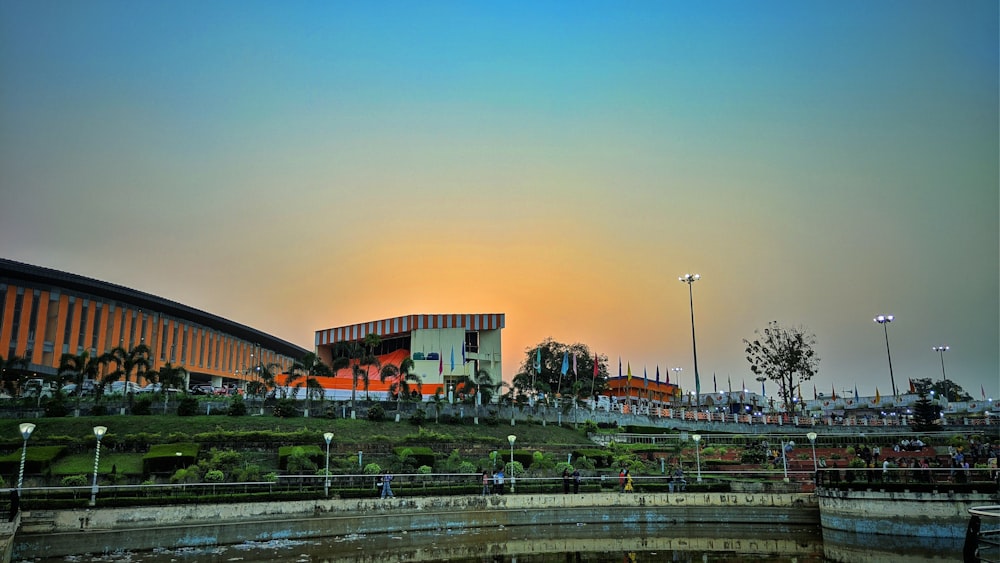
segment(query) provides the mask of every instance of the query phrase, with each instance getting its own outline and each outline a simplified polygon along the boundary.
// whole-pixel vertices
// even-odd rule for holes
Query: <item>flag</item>
[[[818,399],[818,393],[815,384],[814,385],[814,400]]]
[[[564,356],[561,369],[561,375],[564,376],[566,375],[569,369],[569,358],[568,351],[564,352]]]
[[[623,377],[622,368],[621,358],[619,356],[619,378]]]
[[[856,401],[857,400],[859,396],[857,386],[855,385],[854,393],[855,397]]]
[[[655,374],[656,379],[656,383],[659,384],[660,382],[660,373],[658,365],[657,364],[656,371],[656,376]]]
[[[630,382],[632,377],[631,369],[630,366],[630,362],[627,362],[627,381]]]
[[[577,358],[575,354],[573,356],[573,361],[572,370],[574,374],[575,377],[578,376],[577,365]]]
[[[880,403],[881,399],[881,397],[878,389],[876,385],[875,401],[875,405],[877,405]]]
[[[541,350],[539,346],[536,351],[536,357],[534,365],[535,370],[536,374],[540,374],[541,366]]]
[[[439,376],[443,374],[443,354],[442,352],[439,356]]]
[[[462,360],[463,366],[466,362],[466,343],[463,341],[461,350]]]
[[[832,386],[832,400],[834,400],[834,402],[837,398],[835,388],[835,386]]]
[[[596,378],[599,372],[599,366],[597,353],[595,353],[593,372],[593,375],[596,380]]]
[[[731,381],[731,377],[727,376],[728,385],[729,393],[732,394],[732,388]]]
[[[982,384],[981,385],[981,391],[982,399],[985,400],[986,400],[987,397],[986,396],[985,390]]]
[[[717,393],[717,382],[716,375],[713,371],[713,393]]]
[[[452,345],[450,357],[450,370],[452,373],[454,372],[455,364],[454,346]]]
[[[648,379],[647,374],[646,367],[644,364],[644,374],[643,372],[644,386],[646,388],[648,388]]]
[[[699,375],[696,370],[695,377],[695,382],[696,394],[700,396],[700,379]]]
[[[802,397],[801,386],[801,381],[798,385],[797,389],[797,393],[800,404],[801,403],[803,399]]]
[[[910,393],[916,393],[916,391],[914,383],[911,377],[909,380],[909,385]]]
[[[665,373],[666,380],[666,384],[669,385],[670,385],[669,371],[668,369]]]

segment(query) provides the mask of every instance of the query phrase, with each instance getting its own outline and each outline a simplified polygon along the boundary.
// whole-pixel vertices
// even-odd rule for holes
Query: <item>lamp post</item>
[[[22,452],[18,477],[17,488],[18,496],[20,496],[23,482],[23,477],[26,458],[26,452],[27,442],[36,426],[32,423],[21,423],[19,427],[23,440]]]
[[[697,358],[695,331],[695,325],[693,307],[693,291],[692,287],[694,282],[700,279],[700,274],[686,274],[678,278],[680,282],[688,284],[689,288],[689,298],[691,315],[692,337],[693,356],[695,376],[695,385],[697,391],[699,380],[699,376]],[[699,391],[698,406],[700,406],[700,389]]]
[[[884,329],[888,360],[890,375],[891,385],[893,392],[893,397],[897,396],[897,390],[895,385],[891,359],[887,329],[887,324],[894,321],[894,316],[890,314],[888,315],[880,314],[873,318],[873,321],[882,325]]]
[[[947,344],[942,346],[935,346],[931,348],[936,352],[939,352],[941,361],[942,374],[944,382],[944,391],[946,400],[950,400],[950,389],[947,378],[945,370],[945,366],[943,354],[951,348]]]
[[[513,473],[514,472],[514,468],[513,464],[514,460],[514,446],[516,439],[516,435],[511,434],[507,436],[508,441],[510,445],[510,457],[511,465],[510,469],[511,475],[510,474],[511,486],[511,493],[515,493],[515,481]]]
[[[766,406],[766,394],[764,385],[765,385],[766,378],[763,376],[759,376],[755,378],[761,385],[762,392],[761,395],[762,401]]]
[[[680,392],[680,373],[684,369],[680,367],[675,367],[670,369],[675,373],[675,384]],[[683,403],[682,398],[681,396],[681,403]]]
[[[697,481],[698,483],[702,482],[702,479],[700,469],[700,446],[701,434],[695,434],[691,436],[695,443],[696,455]]]
[[[326,445],[325,479],[324,484],[325,497],[329,497],[330,478],[329,469],[330,451],[330,447],[334,434],[331,432],[327,432],[323,435]]]
[[[101,444],[101,440],[107,431],[107,427],[103,426],[95,426],[93,430],[96,440],[96,444],[94,468],[90,504],[93,507],[96,503],[96,497],[98,490],[98,468]]]
[[[815,441],[817,437],[817,433],[813,432],[810,432],[806,435],[810,442],[812,447],[812,452],[814,464],[814,474],[818,469],[815,447]]]
[[[788,474],[787,460],[786,453],[786,444],[784,440],[781,440],[782,456],[783,467],[784,473],[784,481],[787,482],[789,481]]]

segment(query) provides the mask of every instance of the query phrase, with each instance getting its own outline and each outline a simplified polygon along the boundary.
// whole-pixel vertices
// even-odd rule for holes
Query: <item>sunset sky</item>
[[[998,6],[996,1],[781,1],[471,2],[0,1],[0,256],[96,278],[172,299],[312,348],[314,330],[415,313],[505,313],[504,379],[512,377],[528,348],[546,338],[583,344],[638,373],[681,366],[681,386],[693,388],[691,325],[685,272],[702,274],[693,288],[701,390],[711,389],[711,377],[754,388],[741,342],[772,320],[816,334],[820,362],[816,388],[889,394],[890,382],[884,330],[871,319],[881,312],[897,316],[887,328],[897,388],[909,378],[941,378],[940,358],[930,347],[947,343],[946,375],[975,396],[1000,397],[1000,190],[998,186]]]

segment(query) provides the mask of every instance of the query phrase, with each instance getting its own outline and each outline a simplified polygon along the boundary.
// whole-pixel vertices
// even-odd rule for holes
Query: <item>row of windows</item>
[[[150,347],[155,369],[167,362],[191,368],[201,368],[217,375],[232,376],[249,373],[255,363],[278,364],[281,370],[288,370],[292,359],[212,329],[186,323],[163,315],[130,308],[122,303],[108,303],[80,295],[65,295],[55,288],[49,291],[0,284],[0,342],[7,341],[7,357],[25,356],[33,363],[56,369],[62,353],[79,354],[86,350],[93,354],[107,352],[117,345],[129,350],[141,343]],[[40,321],[43,339],[36,338]],[[39,339],[42,345],[41,351],[35,347]],[[27,331],[22,330],[23,322],[27,322]],[[26,300],[30,310],[24,311]],[[43,296],[48,299],[43,308]],[[55,352],[58,347],[61,351],[58,357]]]

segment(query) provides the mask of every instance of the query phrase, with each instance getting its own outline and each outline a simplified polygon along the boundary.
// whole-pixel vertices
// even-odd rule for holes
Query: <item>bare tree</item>
[[[819,360],[814,349],[816,338],[814,334],[808,333],[802,328],[783,328],[775,321],[771,321],[763,331],[755,331],[755,340],[745,340],[747,358],[752,372],[778,383],[780,397],[784,403],[786,410],[794,411],[796,403],[796,387],[816,374]]]

